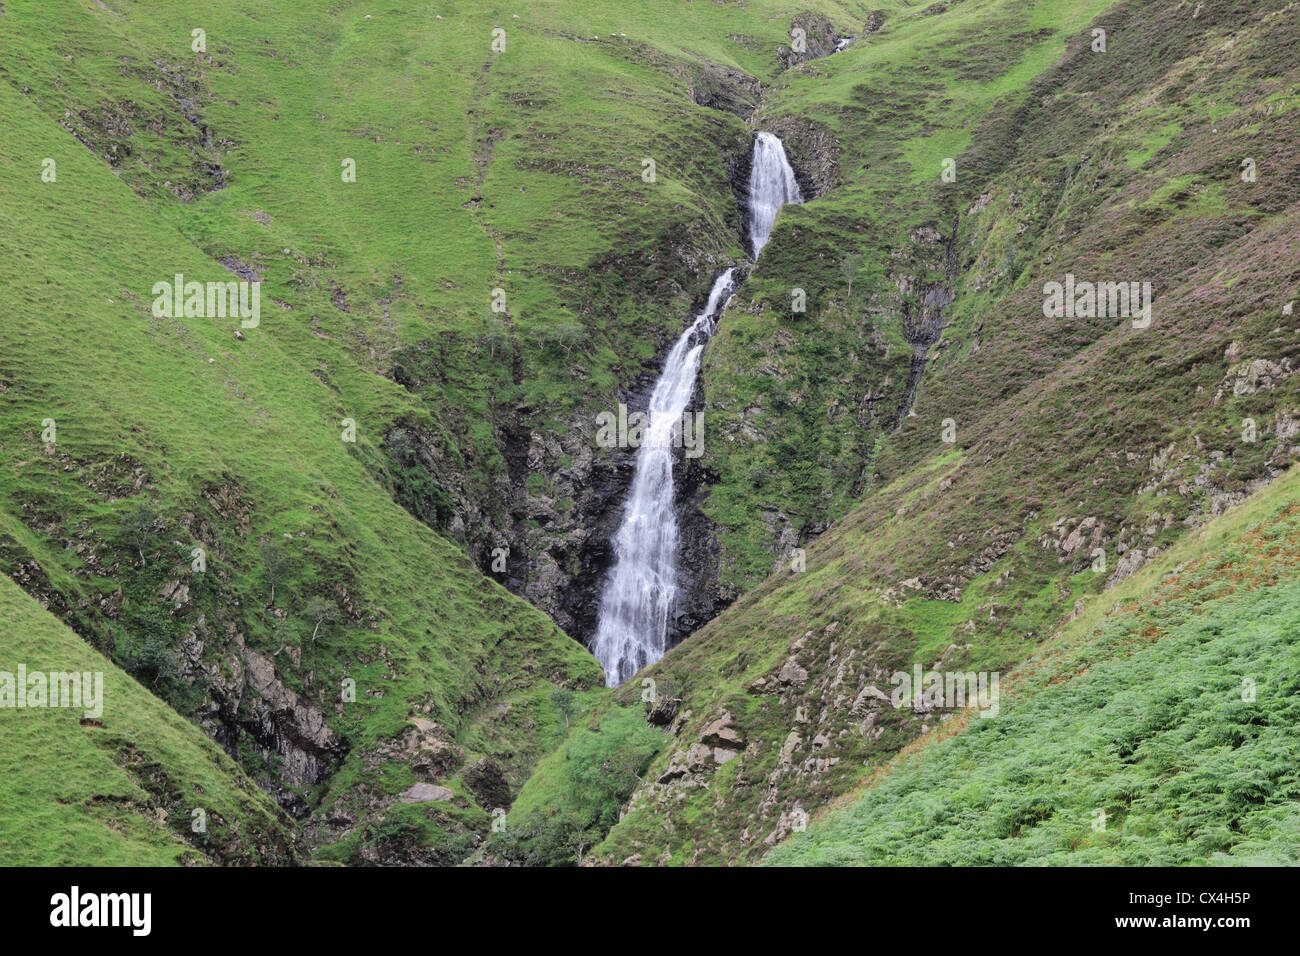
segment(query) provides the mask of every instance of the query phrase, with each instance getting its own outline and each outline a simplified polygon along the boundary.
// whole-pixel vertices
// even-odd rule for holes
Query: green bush
[[[494,835],[489,848],[509,861],[535,865],[574,865],[617,822],[619,812],[662,745],[662,735],[648,725],[639,706],[612,709],[596,729],[576,728],[566,745],[550,756],[519,798],[505,831]]]

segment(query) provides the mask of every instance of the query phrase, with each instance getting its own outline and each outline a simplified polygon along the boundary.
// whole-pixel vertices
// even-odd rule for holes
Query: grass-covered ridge
[[[827,814],[768,855],[767,862],[782,865],[868,864],[975,865],[1058,864],[1159,865],[1300,862],[1300,777],[1297,773],[1300,650],[1294,640],[1300,625],[1300,510],[1295,503],[1300,477],[1293,474],[1171,551],[1111,598],[1108,610],[1083,616],[1010,676],[1001,714],[991,719],[960,716],[956,732],[946,726],[882,769],[856,802]]]
[[[24,664],[28,673],[100,673],[103,681],[102,714],[87,719],[85,708],[0,708],[0,857],[6,865],[171,865],[201,863],[285,865],[303,857],[292,823],[216,744],[49,614],[6,577],[0,576],[0,670],[12,675]]]
[[[1294,102],[1297,81],[1282,38],[1295,36],[1286,3],[1234,4],[1196,12],[1172,4],[967,3],[886,11],[879,31],[838,54],[780,74],[756,121],[785,135],[797,162],[830,164],[829,189],[812,202],[784,211],[772,240],[709,351],[703,370],[715,436],[705,458],[721,476],[705,509],[721,528],[724,583],[741,592],[775,569],[784,553],[812,538],[867,491],[931,454],[942,421],[952,417],[966,434],[983,433],[985,416],[1018,389],[1068,361],[1098,338],[1102,323],[1042,321],[1042,282],[1065,275],[1147,276],[1163,296],[1187,270],[1294,201],[1287,187],[1295,161],[1287,104]],[[1270,170],[1249,185],[1239,179],[1244,156]],[[807,293],[808,312],[791,312],[791,290]],[[1097,29],[1106,31],[1106,51],[1092,50]],[[924,343],[924,362],[913,361],[917,344]],[[1279,262],[1281,289],[1292,280]],[[944,540],[917,541],[930,552]],[[942,178],[950,159],[955,180]]]
[[[1061,60],[1073,57],[1090,22],[1112,4],[1106,0],[1025,4],[990,0],[944,6],[899,4],[882,9],[878,29],[839,54],[799,66],[778,76],[754,122],[786,136],[794,161],[810,171],[823,167],[824,189],[812,202],[784,210],[774,236],[708,354],[704,372],[716,433],[725,437],[709,447],[709,462],[722,473],[707,510],[721,527],[725,584],[738,593],[770,573],[783,553],[812,539],[877,482],[888,437],[908,412],[916,373],[912,357],[925,325],[936,323],[935,293],[952,294],[960,280],[959,226],[987,180],[987,167],[966,159],[970,146],[988,139],[981,129],[993,117],[1010,114],[1032,97],[1035,82]],[[791,312],[791,293],[798,287],[807,295],[807,313]],[[955,183],[941,180],[946,163],[955,163]]]
[[[479,709],[530,710],[532,687],[596,682],[600,673],[586,653],[538,612],[482,576],[460,549],[413,518],[395,502],[387,462],[378,450],[386,410],[428,416],[399,386],[364,369],[264,287],[262,325],[236,338],[237,321],[153,318],[149,309],[151,286],[178,271],[192,278],[227,278],[227,270],[183,236],[167,207],[143,198],[45,115],[19,87],[3,82],[0,95],[7,131],[0,149],[0,214],[5,232],[23,241],[0,265],[0,304],[15,319],[0,326],[0,443],[4,462],[0,490],[0,565],[80,632],[237,753],[250,773],[299,813],[338,803],[345,819],[362,820],[394,801],[398,789],[378,752],[418,714],[452,735],[468,731]],[[499,733],[473,728],[488,753],[465,747],[465,758],[494,757],[511,774],[535,754],[503,715]],[[57,180],[41,182],[42,157],[57,158]],[[357,442],[343,442],[343,418],[357,421]],[[192,571],[193,548],[206,550],[206,571]],[[350,399],[330,380],[335,374],[353,381]],[[9,4],[0,29],[12,29],[20,11]],[[271,681],[246,694],[269,660]],[[344,700],[344,680],[355,681],[355,701]],[[46,418],[57,423],[53,443],[46,440]]]

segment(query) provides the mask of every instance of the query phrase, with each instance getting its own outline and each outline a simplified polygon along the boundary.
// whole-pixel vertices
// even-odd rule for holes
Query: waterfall
[[[803,202],[800,190],[780,139],[769,133],[759,131],[755,139],[749,183],[750,236],[753,256],[755,260],[768,240],[777,213],[783,204]]]
[[[643,667],[660,659],[666,651],[668,623],[677,590],[678,531],[673,478],[673,439],[680,437],[681,421],[693,393],[704,347],[713,333],[717,317],[735,288],[734,269],[729,268],[714,281],[705,307],[673,345],[651,395],[648,416],[621,525],[612,540],[615,562],[603,590],[592,651],[605,672],[607,686],[617,686]],[[760,131],[756,136],[749,187],[750,238],[755,258],[767,240],[781,204],[803,202],[779,138]]]
[[[592,650],[605,670],[607,686],[616,686],[642,667],[659,659],[666,651],[667,623],[676,590],[677,525],[672,474],[673,437],[693,392],[704,345],[711,333],[724,296],[732,292],[734,269],[728,269],[714,282],[706,306],[672,348],[652,393],[648,410],[649,422],[637,456],[633,480],[621,525],[613,540],[616,562],[604,589],[599,614],[598,630]]]

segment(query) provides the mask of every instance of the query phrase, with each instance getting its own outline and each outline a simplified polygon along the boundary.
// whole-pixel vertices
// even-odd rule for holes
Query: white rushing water
[[[717,317],[734,290],[734,269],[727,269],[713,284],[705,308],[677,340],[654,387],[648,410],[649,422],[637,455],[633,479],[620,527],[612,540],[616,559],[603,591],[592,651],[605,672],[607,686],[617,686],[641,668],[660,659],[666,651],[669,618],[677,591],[678,532],[673,477],[673,447],[695,385],[704,346],[714,331]],[[760,131],[756,136],[749,187],[750,240],[755,258],[768,239],[777,212],[782,204],[803,202],[779,138]]]
[[[676,592],[676,562],[678,538],[672,473],[674,428],[679,426],[693,392],[704,345],[713,332],[716,315],[733,288],[734,269],[728,269],[714,282],[705,308],[676,342],[652,393],[648,410],[649,421],[637,456],[633,480],[621,525],[613,540],[616,562],[604,589],[599,613],[598,630],[592,650],[605,672],[607,686],[617,686],[642,667],[661,658],[666,650],[668,618]]]
[[[768,240],[776,215],[782,205],[804,201],[780,139],[770,133],[758,132],[755,140],[749,182],[750,237],[753,258],[757,259],[761,250]]]

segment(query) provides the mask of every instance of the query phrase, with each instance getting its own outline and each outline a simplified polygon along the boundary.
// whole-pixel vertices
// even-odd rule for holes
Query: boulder
[[[868,685],[859,693],[852,706],[851,711],[855,714],[860,714],[864,708],[877,707],[890,703],[890,696],[873,685]]]
[[[713,747],[700,743],[693,743],[686,755],[686,768],[692,772],[703,772],[712,769],[713,763]]]
[[[785,663],[777,676],[779,681],[783,684],[788,685],[801,686],[807,683],[809,676],[808,671],[800,666],[794,659],[790,658]]]
[[[463,778],[465,785],[474,795],[481,807],[488,810],[507,807],[511,804],[510,788],[502,769],[488,757],[483,757],[473,763],[464,771]]]
[[[684,751],[678,750],[671,757],[668,766],[658,779],[658,783],[665,784],[682,777],[688,772],[686,762],[686,755]]]
[[[411,804],[448,801],[454,798],[454,792],[447,787],[424,783],[417,783],[399,795],[399,799],[402,803]]]
[[[746,744],[745,738],[734,724],[733,719],[729,712],[724,711],[722,715],[705,726],[701,733],[700,740],[704,744],[725,749],[736,750],[743,750]]]
[[[654,726],[667,726],[672,723],[682,702],[680,698],[672,698],[660,697],[652,705],[647,715],[647,722]]]
[[[794,754],[801,744],[801,739],[798,733],[792,730],[784,741],[780,751],[779,760],[780,764],[792,764]]]

